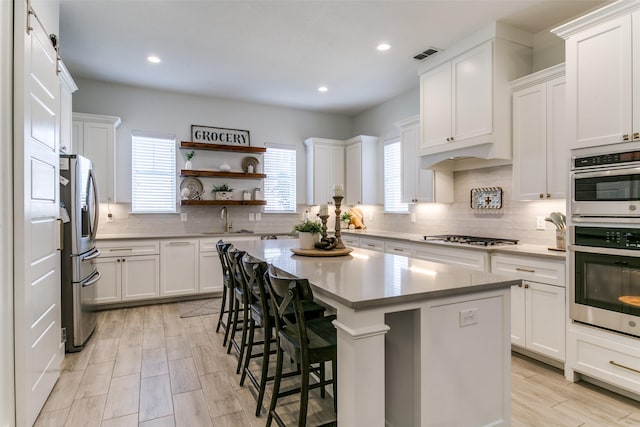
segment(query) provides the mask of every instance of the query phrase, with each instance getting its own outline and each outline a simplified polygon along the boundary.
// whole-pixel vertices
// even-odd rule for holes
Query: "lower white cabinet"
[[[415,257],[421,259],[434,262],[457,265],[466,268],[479,271],[488,271],[489,267],[489,254],[485,251],[481,250],[453,248],[426,244],[417,244],[415,247]]]
[[[198,293],[199,287],[199,239],[180,239],[178,240],[161,240],[160,251],[161,267],[160,296],[173,296]]]
[[[527,257],[504,255],[492,255],[492,273],[505,273],[523,278],[523,284],[512,287],[511,296],[511,341],[516,351],[520,347],[559,361],[564,362],[565,358],[565,306],[566,302],[564,280],[564,262],[560,260],[535,259]]]
[[[158,241],[141,240],[139,241],[116,241],[102,242],[97,245],[101,252],[101,256],[96,259],[97,267],[101,274],[101,278],[96,285],[96,297],[93,303],[104,304],[146,299],[158,297],[160,279],[159,265],[160,261]]]
[[[342,233],[341,238],[345,246],[350,247],[360,247],[360,237],[351,235],[349,234],[343,234]]]
[[[384,243],[384,251],[391,254],[402,255],[409,257],[413,257],[415,254],[415,247],[411,244],[398,242],[393,240],[386,240]]]
[[[372,250],[380,252],[384,252],[385,240],[381,239],[376,239],[368,237],[360,237],[360,248]]]

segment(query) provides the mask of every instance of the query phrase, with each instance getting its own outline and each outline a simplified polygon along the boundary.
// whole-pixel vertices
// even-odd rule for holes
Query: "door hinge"
[[[67,339],[67,333],[66,328],[61,328],[61,343],[66,343]]]

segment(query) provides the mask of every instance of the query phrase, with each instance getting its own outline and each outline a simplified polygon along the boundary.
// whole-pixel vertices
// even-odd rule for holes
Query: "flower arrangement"
[[[189,161],[193,160],[192,159],[195,155],[196,154],[195,151],[190,151],[192,152],[189,152],[184,155],[186,160]]]
[[[217,186],[214,185],[212,191],[212,193],[219,192],[229,192],[233,191],[233,189],[229,187],[227,183],[224,183],[224,184]]]
[[[315,233],[319,233],[322,231],[322,227],[320,223],[309,220],[305,220],[295,225],[294,230],[294,231],[301,232]]]
[[[351,218],[351,213],[347,211],[346,211],[341,214],[341,220],[344,222],[350,222]]]

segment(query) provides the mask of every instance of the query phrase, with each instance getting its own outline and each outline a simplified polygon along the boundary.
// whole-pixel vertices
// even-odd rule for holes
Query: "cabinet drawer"
[[[489,254],[480,250],[468,250],[444,247],[439,247],[434,245],[420,244],[415,247],[415,257],[421,259],[429,261],[452,265],[459,265],[463,267],[479,271],[488,271],[489,265]]]
[[[640,393],[640,352],[637,347],[629,346],[588,334],[574,332],[575,342],[575,353],[574,370],[636,393]]]
[[[346,235],[343,234],[341,237],[342,240],[346,247],[360,247],[360,238],[356,236]]]
[[[388,253],[402,255],[410,257],[414,256],[415,252],[415,248],[410,244],[404,244],[399,242],[391,241],[385,241],[384,251]]]
[[[382,252],[384,252],[385,242],[384,240],[373,239],[369,238],[365,238],[361,237],[360,240],[360,247],[366,249]]]
[[[98,242],[96,246],[101,252],[101,257],[133,256],[138,255],[150,255],[159,254],[159,240],[136,240],[134,241],[112,241]]]
[[[491,272],[498,274],[503,273],[516,276],[522,279],[559,286],[565,286],[565,266],[564,261],[558,261],[542,259],[530,257],[524,257],[505,255],[493,255],[491,258]]]
[[[220,236],[204,238],[199,239],[199,248],[200,252],[206,252],[217,251],[216,247],[216,243],[221,240],[225,243],[232,243],[240,241],[260,240],[260,235],[238,235],[232,236],[224,235],[220,235]]]

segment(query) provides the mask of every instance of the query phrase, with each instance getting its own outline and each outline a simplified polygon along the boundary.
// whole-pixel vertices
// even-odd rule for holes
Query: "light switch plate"
[[[546,228],[546,224],[545,217],[543,216],[537,216],[536,219],[536,229],[539,230],[545,230]]]
[[[180,214],[181,220],[181,221],[186,222],[187,220],[187,213],[182,213]]]

